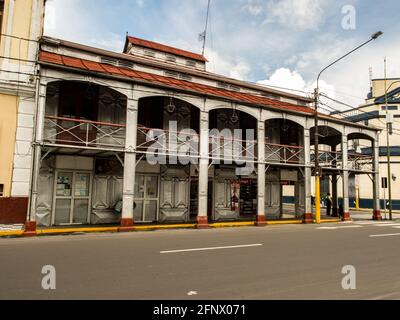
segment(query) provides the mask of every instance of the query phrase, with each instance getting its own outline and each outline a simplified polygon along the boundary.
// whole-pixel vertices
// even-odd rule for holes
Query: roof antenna
[[[202,54],[204,57],[206,43],[207,37],[207,33],[209,17],[210,8],[211,0],[208,0],[207,12],[205,28],[204,32],[199,35],[199,40],[202,41],[203,41]]]

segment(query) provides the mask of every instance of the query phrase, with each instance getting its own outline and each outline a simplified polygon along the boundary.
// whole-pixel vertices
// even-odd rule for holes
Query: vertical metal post
[[[315,209],[315,220],[318,225],[321,221],[321,212],[320,201],[321,201],[320,194],[320,174],[321,174],[319,166],[319,141],[318,118],[318,113],[319,93],[319,89],[317,88],[314,93],[315,110],[315,114],[314,118],[315,122],[315,135],[314,139],[315,145],[314,143],[315,155]]]
[[[266,185],[265,178],[265,121],[259,121],[258,124],[257,141],[258,163],[257,177],[258,181],[258,198],[257,207],[258,205],[257,215],[256,226],[264,226],[265,224],[265,183]]]
[[[304,185],[305,191],[305,210],[303,219],[303,223],[312,223],[312,209],[311,192],[311,181],[312,177],[311,168],[310,143],[310,129],[304,129],[304,161],[305,167],[304,171],[305,175],[304,179],[305,187]]]
[[[379,184],[380,186],[379,176],[379,150],[378,135],[376,135],[376,139],[372,142],[373,154],[373,172],[374,170],[373,177],[373,220],[382,220],[382,218],[380,210],[380,191]]]
[[[348,160],[348,139],[346,133],[344,132],[342,136],[342,163],[343,167],[342,170],[343,179],[342,177],[343,189],[343,220],[345,221],[349,221],[350,219],[349,202],[349,181]]]
[[[138,100],[129,99],[127,109],[125,148],[124,169],[123,192],[123,197],[122,214],[119,231],[128,231],[132,229],[134,224],[134,190],[135,184],[136,162],[137,129],[138,107]]]
[[[391,164],[391,159],[390,138],[390,134],[389,130],[390,125],[388,121],[388,115],[389,117],[388,108],[388,99],[387,78],[387,70],[386,57],[384,61],[385,67],[385,96],[386,118],[386,124],[387,152],[387,160],[388,182],[388,189],[389,211],[389,220],[393,220],[392,211],[392,185]]]
[[[209,155],[209,113],[202,111],[200,115],[200,150],[199,173],[198,200],[198,209],[197,224],[197,228],[208,228],[208,177]]]

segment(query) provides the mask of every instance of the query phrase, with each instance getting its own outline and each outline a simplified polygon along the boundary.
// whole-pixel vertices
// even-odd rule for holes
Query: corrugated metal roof
[[[177,89],[193,91],[202,94],[211,95],[222,98],[260,106],[270,107],[292,111],[312,114],[313,110],[305,106],[300,106],[280,101],[245,93],[237,92],[205,85],[158,75],[110,65],[62,55],[45,51],[41,51],[39,57],[39,62],[48,63],[60,66],[65,66],[81,70],[110,75],[120,76],[135,80],[144,81],[151,84],[155,84]]]
[[[130,36],[127,37],[127,42],[128,42],[134,45],[154,50],[156,50],[171,54],[188,58],[198,61],[205,62],[207,62],[207,59],[202,55],[187,51],[176,48],[162,44],[151,41],[138,38]]]

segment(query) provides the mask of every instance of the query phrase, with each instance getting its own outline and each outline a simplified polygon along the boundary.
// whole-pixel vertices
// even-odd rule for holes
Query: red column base
[[[376,221],[380,221],[384,219],[382,218],[380,210],[374,210],[373,213],[373,220]]]
[[[205,216],[199,216],[201,217],[197,217],[197,221],[196,228],[199,229],[205,229],[209,228],[208,219],[208,217],[207,216],[203,217]]]
[[[120,223],[120,227],[118,228],[118,232],[126,232],[133,231],[135,230],[134,225],[134,220],[132,219],[122,218]]]
[[[36,229],[37,227],[37,225],[35,221],[26,221],[23,235],[25,237],[33,237],[37,235]]]
[[[342,221],[351,221],[351,217],[349,212],[344,212],[343,215]]]
[[[313,223],[313,214],[309,213],[305,213],[303,216],[303,222],[304,224],[308,224]]]
[[[266,226],[267,222],[266,224],[266,219],[265,215],[257,215],[256,219],[255,226],[257,226],[261,227]]]

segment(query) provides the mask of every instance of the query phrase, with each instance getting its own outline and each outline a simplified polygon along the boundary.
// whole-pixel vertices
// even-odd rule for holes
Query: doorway
[[[55,195],[54,200],[53,225],[90,224],[90,209],[91,187],[91,173],[84,172],[64,171],[56,171],[56,176],[54,188],[54,193]]]
[[[159,177],[152,175],[136,175],[135,182],[135,188],[134,211],[134,222],[147,222],[149,223],[158,221],[159,201]]]

